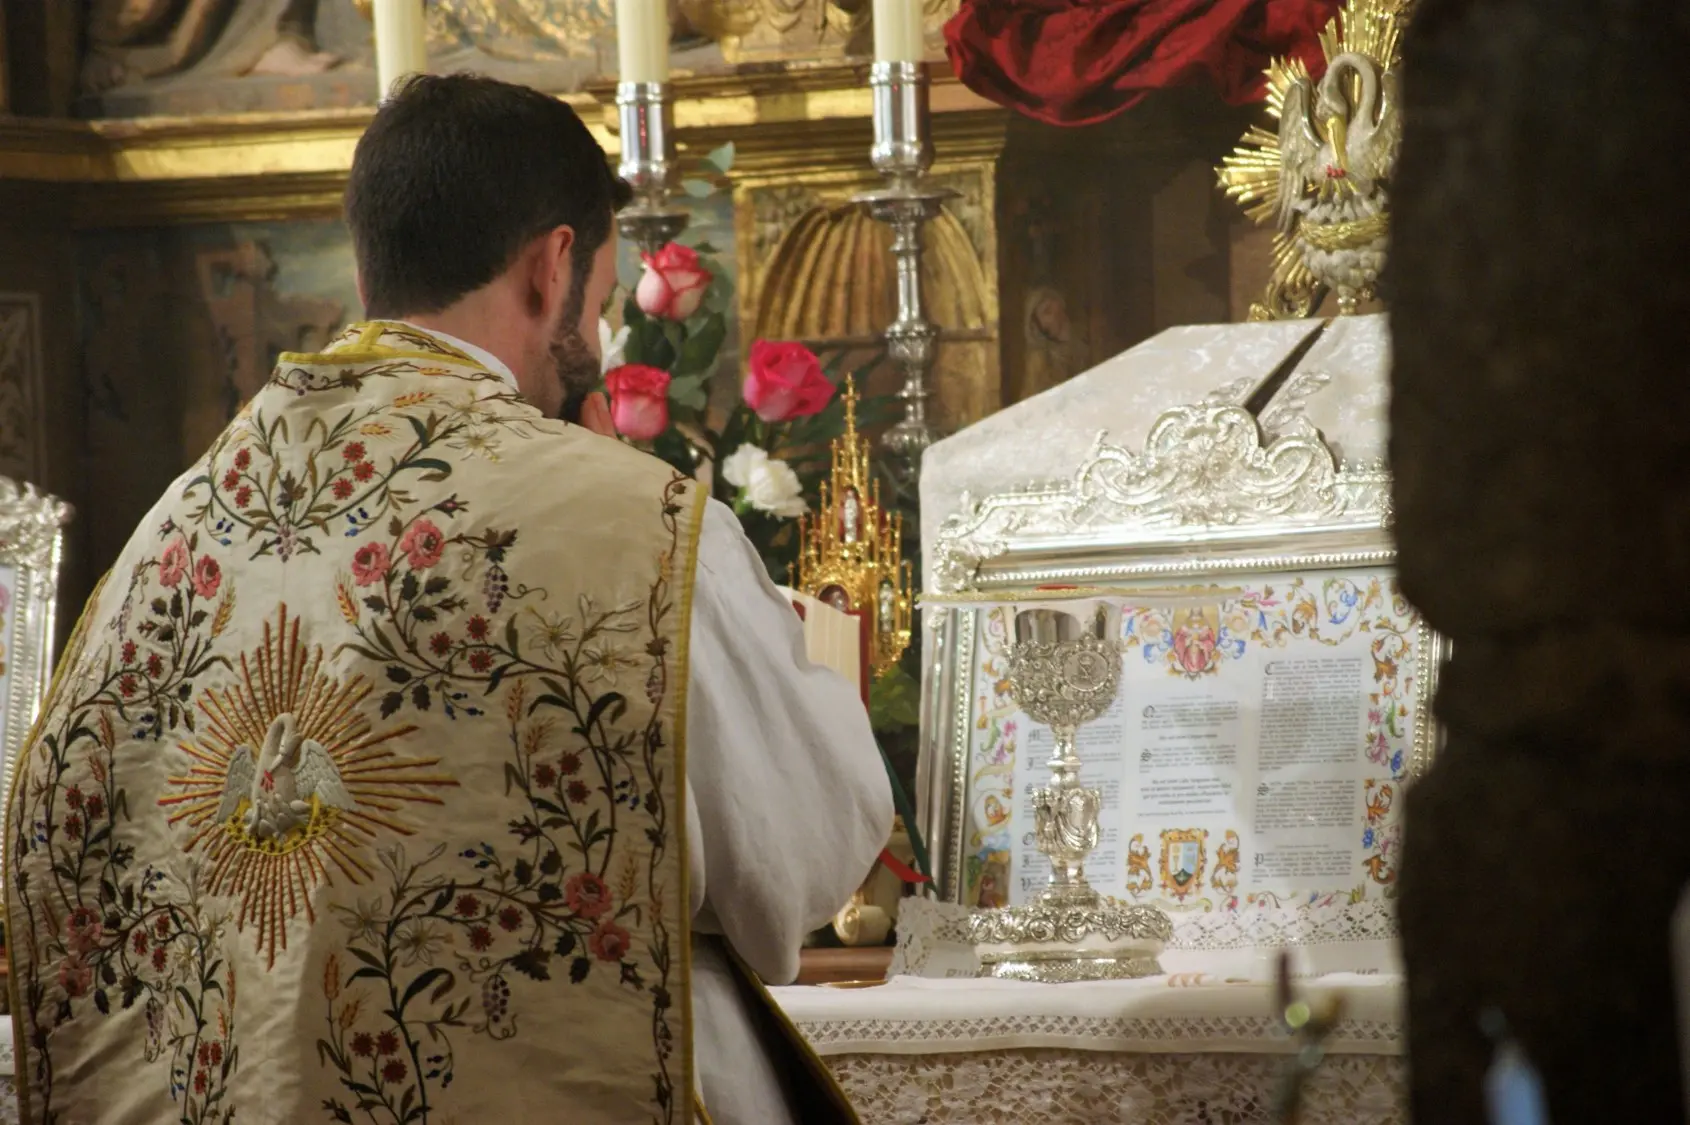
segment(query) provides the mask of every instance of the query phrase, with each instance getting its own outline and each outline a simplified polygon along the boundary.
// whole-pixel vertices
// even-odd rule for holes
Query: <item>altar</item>
[[[926,652],[919,803],[938,894],[904,903],[889,979],[775,990],[778,1002],[839,1080],[866,1123],[1279,1121],[1293,1088],[1300,1122],[1385,1123],[1407,1120],[1394,907],[1401,792],[1433,758],[1439,735],[1429,706],[1445,647],[1395,589],[1385,453],[1389,341],[1383,316],[1174,328],[1046,393],[1012,406],[932,447],[922,472]],[[988,978],[970,912],[1036,903],[1049,875],[1028,796],[1049,778],[1050,731],[1016,702],[1010,652],[1017,604],[1076,586],[1122,605],[1120,698],[1076,737],[1081,775],[1104,796],[1086,875],[1107,898],[1165,912],[1173,924],[1155,977],[1065,984]],[[1188,589],[1193,609],[1134,612],[1152,590]]]

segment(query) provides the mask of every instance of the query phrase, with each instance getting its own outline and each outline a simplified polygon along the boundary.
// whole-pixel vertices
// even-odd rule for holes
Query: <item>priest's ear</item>
[[[566,306],[574,280],[571,265],[571,251],[576,237],[574,229],[567,225],[560,225],[534,239],[526,251],[522,262],[532,312],[541,317]]]

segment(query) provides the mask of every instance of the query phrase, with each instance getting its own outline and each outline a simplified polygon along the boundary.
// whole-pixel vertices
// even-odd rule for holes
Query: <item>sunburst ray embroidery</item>
[[[302,643],[300,621],[281,606],[274,622],[265,622],[261,646],[240,657],[237,683],[203,692],[196,704],[204,720],[195,738],[177,743],[189,760],[186,772],[168,779],[175,792],[159,799],[172,826],[184,823],[193,830],[183,847],[207,858],[207,890],[239,899],[236,928],[254,927],[258,947],[273,966],[277,950],[287,948],[286,926],[301,913],[314,924],[313,889],[339,875],[355,886],[371,878],[371,845],[383,835],[412,835],[407,806],[443,803],[436,790],[457,786],[456,780],[436,770],[441,760],[401,757],[391,744],[418,729],[404,724],[377,730],[361,707],[375,689],[360,675],[341,682],[323,672],[323,648]]]

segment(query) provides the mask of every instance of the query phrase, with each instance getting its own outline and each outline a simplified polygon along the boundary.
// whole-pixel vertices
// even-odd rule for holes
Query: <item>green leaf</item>
[[[724,175],[732,168],[736,153],[734,143],[730,141],[713,150],[704,158],[705,162],[718,173]]]
[[[421,993],[432,983],[439,979],[449,977],[450,973],[445,969],[436,967],[424,972],[409,984],[400,1000],[398,1007],[401,1014],[415,996]]]
[[[681,345],[674,371],[676,375],[708,374],[714,366],[727,333],[727,319],[719,312],[711,312],[703,320],[697,329],[688,334]]]
[[[918,725],[920,720],[920,689],[917,681],[900,667],[895,666],[873,682],[870,689],[870,714],[872,727],[878,734]]]
[[[681,186],[684,192],[689,196],[696,199],[704,199],[714,194],[716,190],[715,185],[707,181],[693,178],[687,178],[682,180]]]
[[[694,410],[703,410],[707,404],[708,398],[704,388],[704,375],[694,374],[672,378],[669,389],[669,398],[679,405]]]

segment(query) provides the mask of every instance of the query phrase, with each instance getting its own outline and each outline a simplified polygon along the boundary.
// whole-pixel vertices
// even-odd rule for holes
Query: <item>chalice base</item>
[[[1011,908],[978,911],[970,918],[970,929],[981,964],[981,976],[1047,983],[1132,979],[1162,974],[1158,958],[1172,934],[1172,919],[1156,908],[1100,900],[1092,906],[1053,905],[1043,902]]]

